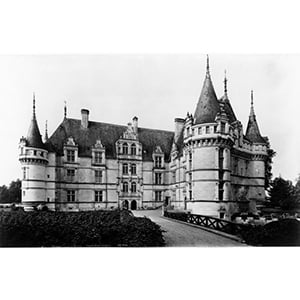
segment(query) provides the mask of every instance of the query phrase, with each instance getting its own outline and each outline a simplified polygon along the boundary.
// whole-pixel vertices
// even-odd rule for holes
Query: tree
[[[282,208],[283,209],[292,209],[296,207],[297,205],[296,188],[295,188],[290,180],[286,180],[280,177],[277,177],[271,182],[269,191],[270,199],[271,202],[274,207],[278,206]]]
[[[16,181],[12,181],[8,187],[5,185],[1,186],[0,189],[0,203],[17,203],[21,202],[21,182],[18,178]]]
[[[4,185],[0,187],[0,203],[8,203],[9,201],[9,191],[6,185]]]
[[[267,158],[265,162],[265,189],[266,189],[270,188],[272,176],[272,168],[273,158],[275,157],[276,153],[273,149],[268,149],[267,152]]]
[[[18,178],[16,181],[12,181],[10,184],[9,189],[9,202],[13,203],[17,203],[21,202],[21,182]]]

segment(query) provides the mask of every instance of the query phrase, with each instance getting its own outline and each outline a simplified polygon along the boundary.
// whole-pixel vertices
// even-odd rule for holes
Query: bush
[[[17,211],[15,212],[0,212],[0,246],[5,247],[47,247],[58,246],[62,247],[93,246],[130,246],[134,247],[147,246],[163,246],[164,242],[161,230],[159,226],[148,219],[134,217],[130,211],[104,211],[82,212],[48,212],[44,211],[28,212]]]
[[[241,235],[247,244],[257,246],[300,246],[300,222],[294,219],[282,219],[282,220],[269,223],[263,226],[258,226],[254,227],[250,226],[242,229]]]

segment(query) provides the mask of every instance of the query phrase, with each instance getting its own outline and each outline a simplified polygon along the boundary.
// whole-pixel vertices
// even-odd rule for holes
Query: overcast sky
[[[90,120],[126,125],[135,115],[139,117],[139,126],[143,127],[173,130],[175,117],[185,117],[187,112],[194,113],[205,75],[206,54],[198,55],[128,55],[24,56],[0,56],[0,88],[1,110],[0,127],[1,147],[0,163],[1,167],[0,186],[21,177],[21,169],[18,160],[18,143],[21,136],[26,136],[32,114],[32,93],[36,93],[36,113],[41,134],[44,135],[45,121],[48,120],[48,131],[50,136],[63,120],[63,111],[64,101],[67,100],[68,118],[80,118],[80,108],[90,109]],[[210,69],[213,82],[218,98],[223,95],[224,70],[227,70],[229,97],[236,115],[246,130],[250,107],[250,90],[254,89],[254,98],[255,110],[261,134],[269,137],[272,147],[277,153],[274,160],[273,171],[274,175],[294,180],[300,172],[300,146],[298,118],[299,110],[298,82],[300,77],[300,56],[292,55],[230,55],[210,54]]]

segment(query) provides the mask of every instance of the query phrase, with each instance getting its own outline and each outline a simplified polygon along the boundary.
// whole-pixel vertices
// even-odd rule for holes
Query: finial
[[[47,142],[48,138],[48,132],[47,125],[47,121],[46,119],[45,126],[45,139]]]
[[[253,90],[251,90],[251,104],[250,113],[250,117],[255,117],[254,107],[253,100]]]
[[[33,119],[36,119],[36,115],[35,108],[36,110],[35,101],[35,94],[33,91]]]
[[[64,105],[65,103],[64,108],[64,117],[66,120],[67,114],[67,104],[66,103],[68,102],[64,101]]]
[[[224,93],[227,97],[227,82],[226,69],[224,72]]]
[[[207,61],[206,70],[206,74],[208,77],[210,73],[209,72],[209,57],[207,53]]]

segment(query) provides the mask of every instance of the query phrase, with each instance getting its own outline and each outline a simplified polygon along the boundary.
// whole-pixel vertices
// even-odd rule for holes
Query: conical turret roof
[[[38,126],[35,113],[35,96],[33,99],[33,116],[31,121],[26,139],[27,142],[27,146],[31,147],[40,148],[45,148],[44,144],[43,144],[40,132]]]
[[[209,68],[209,62],[207,58],[207,68],[206,75],[203,86],[197,105],[194,115],[194,124],[210,123],[215,122],[215,118],[218,112],[219,113],[220,112],[220,108],[210,75]]]
[[[266,144],[266,143],[265,139],[261,136],[258,124],[256,118],[254,110],[253,99],[253,91],[251,91],[251,107],[250,112],[249,119],[246,132],[246,138],[248,138],[251,142],[258,143],[262,143]]]

